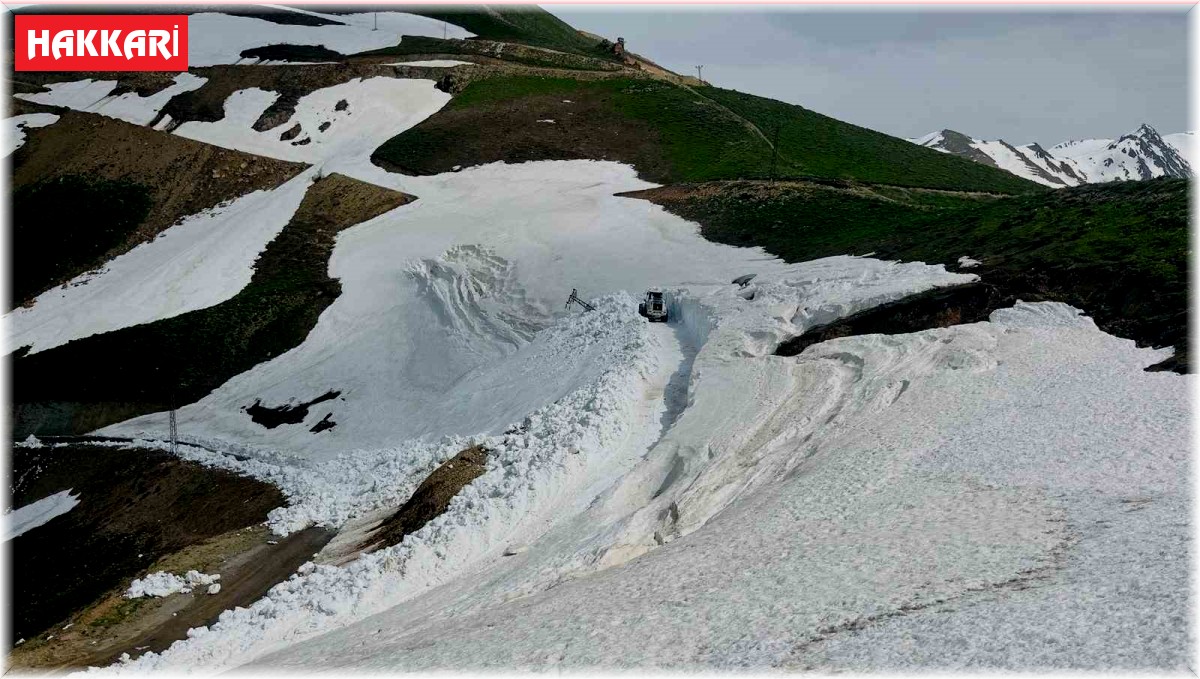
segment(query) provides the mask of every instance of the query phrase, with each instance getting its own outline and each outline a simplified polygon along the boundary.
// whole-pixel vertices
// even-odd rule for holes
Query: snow
[[[417,60],[419,61],[398,62],[386,64],[394,66],[413,66],[436,67],[452,67],[464,65],[471,66],[476,65],[472,62],[456,60]]]
[[[339,172],[355,178],[369,179],[383,172],[370,163],[370,155],[387,140],[420,122],[439,110],[449,101],[450,95],[436,89],[434,81],[376,77],[351,81],[315,91],[300,98],[291,119],[275,128],[262,132],[254,131],[251,126],[278,97],[277,93],[254,88],[234,92],[225,102],[225,118],[216,122],[187,121],[174,130],[175,134],[207,143],[270,157],[319,165],[326,172]],[[293,140],[281,140],[280,136],[297,124],[301,124],[301,131]],[[344,100],[349,104],[343,111],[336,110],[338,102]],[[323,132],[319,127],[325,122],[331,123]],[[306,145],[295,144],[305,139],[310,140]]]
[[[1163,135],[1163,139],[1183,157],[1190,165],[1194,165],[1197,160],[1200,160],[1196,153],[1195,147],[1196,145],[1195,132],[1183,132]]]
[[[442,38],[445,30],[447,38],[466,38],[474,35],[458,27],[429,18],[401,12],[384,11],[380,12],[328,15],[311,12],[304,13],[325,17],[346,25],[309,26],[280,24],[262,19],[211,12],[191,14],[189,18],[189,66],[196,67],[238,63],[243,60],[240,53],[251,48],[280,44],[320,46],[342,54],[349,54],[398,45],[404,35]]]
[[[220,591],[220,585],[215,582],[221,578],[219,574],[204,574],[194,570],[188,570],[184,576],[178,576],[168,572],[162,571],[151,573],[140,579],[134,579],[124,594],[125,598],[132,599],[147,597],[165,597],[177,593],[189,593],[197,587],[207,587],[208,594],[215,594]]]
[[[23,146],[26,138],[24,129],[45,127],[53,124],[59,120],[59,115],[48,113],[34,113],[13,116],[6,119],[3,151],[0,157],[6,157]]]
[[[763,252],[708,243],[693,225],[650,203],[613,194],[649,187],[628,166],[596,160],[493,164],[430,177],[393,176],[369,163],[370,145],[335,136],[314,157],[327,167],[420,197],[418,201],[341,232],[329,265],[344,289],[301,345],[232,379],[204,399],[178,411],[183,457],[268,480],[282,488],[290,504],[271,513],[267,526],[281,534],[315,524],[350,529],[397,507],[434,468],[472,443],[489,449],[486,472],[456,495],[445,512],[398,544],[336,566],[317,558],[252,605],[232,610],[161,653],[149,653],[107,671],[221,671],[253,665],[292,670],[585,669],[889,669],[974,666],[978,657],[1012,670],[1102,666],[1181,670],[1187,661],[1188,377],[1142,371],[1170,354],[1107,335],[1076,310],[1058,303],[1018,304],[981,322],[901,335],[863,334],[820,343],[791,358],[773,355],[780,342],[821,324],[925,290],[977,280],[937,265],[842,256],[789,265]],[[303,423],[264,429],[242,411],[256,399],[270,406],[311,400],[332,389],[341,395],[311,408]],[[109,427],[101,433],[149,438],[136,444],[166,448],[167,416],[160,412]],[[664,289],[672,323],[651,325],[636,315],[636,296],[651,286]],[[441,106],[428,89],[414,88],[385,104],[409,112]],[[236,148],[266,143],[247,125],[206,129]],[[250,91],[226,106],[246,121],[271,102]],[[562,308],[572,287],[597,307],[592,313]],[[370,86],[365,81],[323,98],[313,111]],[[317,434],[309,428],[328,414],[338,426]],[[758,274],[744,289],[727,282],[746,272]]]
[[[3,541],[8,541],[44,524],[57,517],[67,513],[79,503],[78,495],[72,495],[72,488],[54,494],[14,510],[6,514],[6,527]]]
[[[299,205],[315,173],[309,169],[275,189],[257,191],[180,221],[154,238],[113,259],[100,270],[86,273],[37,297],[31,307],[16,309],[5,316],[7,327],[5,352],[29,344],[35,353],[79,338],[166,318],[215,305],[236,295],[251,279],[254,261],[269,241],[281,231]]]
[[[45,86],[49,91],[25,94],[14,94],[16,98],[52,106],[61,106],[77,110],[96,113],[139,125],[147,125],[156,117],[161,109],[177,94],[199,89],[208,79],[184,72],[177,75],[173,84],[152,95],[143,97],[132,91],[115,97],[109,95],[118,85],[116,80],[95,81],[90,79],[70,82],[50,83]]]
[[[960,268],[972,268],[977,266],[981,264],[981,262],[964,255],[960,257],[957,261]]]

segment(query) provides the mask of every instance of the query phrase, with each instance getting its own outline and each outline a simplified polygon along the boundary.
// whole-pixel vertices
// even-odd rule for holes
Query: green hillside
[[[596,41],[581,34],[569,25],[548,12],[534,5],[511,6],[464,5],[460,6],[427,7],[414,9],[414,13],[457,25],[483,39],[505,42],[512,42],[591,56],[600,56]]]
[[[643,177],[657,183],[770,177],[772,163],[772,146],[762,131],[782,122],[778,177],[848,179],[904,186],[1003,193],[1039,192],[1041,187],[1003,171],[926,149],[892,137],[816,114],[799,107],[714,88],[693,89],[658,80],[623,78],[589,80],[518,76],[486,78],[471,83],[441,112],[384,144],[373,157],[383,167],[417,174],[448,171],[456,165],[466,166],[498,161],[515,162],[550,159],[602,158],[632,163]],[[538,120],[554,120],[555,124],[538,124]]]
[[[666,187],[631,194],[657,203],[676,214],[701,224],[703,235],[709,240],[739,246],[759,246],[789,261],[804,261],[832,255],[873,253],[881,258],[945,264],[955,268],[958,258],[966,255],[983,263],[969,271],[1027,301],[1043,299],[1063,301],[1084,310],[1108,332],[1154,346],[1176,346],[1177,358],[1170,367],[1186,369],[1188,340],[1188,182],[1179,178],[1090,185],[1018,196],[991,198],[862,186],[743,182]]]

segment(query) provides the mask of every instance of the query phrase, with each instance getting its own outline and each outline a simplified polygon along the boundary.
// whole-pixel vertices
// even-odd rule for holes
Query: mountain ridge
[[[909,139],[912,143],[1002,169],[1016,175],[1047,186],[1060,187],[1120,180],[1142,180],[1160,177],[1190,178],[1193,173],[1191,164],[1193,132],[1162,135],[1149,124],[1143,123],[1136,129],[1115,139],[1081,139],[1062,142],[1047,149],[1037,142],[1016,146],[1002,139],[986,140],[976,138],[948,129]]]

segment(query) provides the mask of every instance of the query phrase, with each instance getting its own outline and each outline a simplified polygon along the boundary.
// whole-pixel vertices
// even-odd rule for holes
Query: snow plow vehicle
[[[647,319],[651,322],[667,322],[668,318],[668,313],[666,304],[661,291],[652,289],[646,293],[644,301],[639,304],[639,314]]]

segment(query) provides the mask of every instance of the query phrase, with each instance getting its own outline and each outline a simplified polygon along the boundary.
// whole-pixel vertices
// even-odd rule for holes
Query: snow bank
[[[73,489],[67,489],[9,512],[5,515],[6,527],[3,541],[8,541],[44,524],[57,517],[67,513],[79,503],[78,495],[71,494]]]
[[[214,583],[222,577],[218,574],[204,574],[194,570],[190,570],[183,576],[178,576],[168,572],[162,571],[149,574],[143,578],[133,580],[124,595],[128,599],[147,597],[164,597],[177,593],[189,593],[194,589],[200,587],[206,587],[209,594],[214,594],[220,591],[220,585]]]
[[[279,24],[262,19],[211,12],[191,14],[189,18],[189,66],[196,67],[238,63],[242,61],[241,52],[251,48],[282,44],[324,47],[343,54],[349,54],[398,45],[403,35],[433,37],[466,38],[474,35],[458,27],[429,18],[401,12],[382,11],[367,13],[328,15],[312,12],[305,12],[344,24],[315,26]]]
[[[39,128],[51,125],[59,120],[59,115],[47,113],[35,113],[13,116],[6,119],[4,128],[3,149],[0,157],[7,157],[24,144],[26,138],[24,130],[30,128]]]
[[[34,353],[87,336],[149,322],[212,306],[233,297],[250,281],[257,256],[284,227],[298,207],[316,172],[309,170],[274,189],[257,191],[180,221],[156,237],[109,261],[102,269],[80,275],[59,288],[52,289],[37,297],[32,306],[15,310],[6,315],[7,328],[5,352],[30,344]]]
[[[175,134],[207,143],[270,157],[321,165],[326,173],[339,172],[365,181],[383,171],[370,164],[370,155],[387,140],[414,126],[442,108],[451,96],[436,89],[434,81],[377,77],[351,81],[312,92],[300,98],[290,119],[273,129],[261,132],[252,129],[253,122],[279,97],[278,93],[252,88],[235,92],[225,102],[225,118],[215,122],[187,121],[174,130]],[[298,124],[301,129],[297,136],[283,141],[280,137]],[[344,100],[349,106],[338,106]]]
[[[115,97],[110,95],[118,84],[116,80],[95,81],[90,79],[72,82],[50,83],[45,86],[50,92],[15,94],[16,98],[43,104],[96,113],[139,125],[147,125],[156,117],[161,109],[177,94],[199,89],[208,79],[184,72],[176,76],[173,84],[152,95],[143,97],[134,92],[128,92]]]

